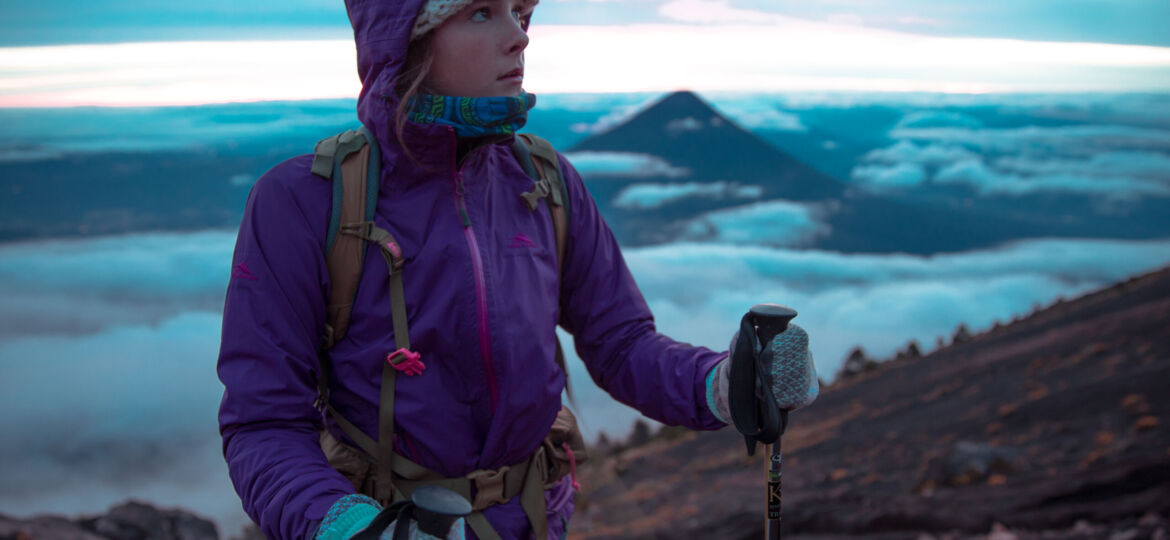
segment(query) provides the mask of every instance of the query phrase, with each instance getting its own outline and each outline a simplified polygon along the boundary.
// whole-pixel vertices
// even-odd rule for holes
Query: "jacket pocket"
[[[322,430],[320,440],[322,449],[330,465],[350,481],[357,493],[373,496],[375,479],[375,465],[365,458],[359,451],[344,444],[333,437],[327,430]]]

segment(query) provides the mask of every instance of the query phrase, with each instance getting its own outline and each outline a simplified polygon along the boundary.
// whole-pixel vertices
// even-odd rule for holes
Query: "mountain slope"
[[[1163,524],[1170,513],[1170,399],[1165,390],[1170,377],[1170,267],[1061,304],[920,358],[886,362],[872,372],[828,386],[814,406],[794,413],[784,439],[784,528],[787,537],[853,535],[872,538],[917,538],[920,533],[987,533],[996,522],[1013,529],[1060,530],[1047,537],[1108,537],[1108,531],[1139,527],[1138,518]],[[765,464],[760,455],[747,459],[741,437],[731,428],[712,433],[686,434],[592,462],[582,474],[586,495],[573,522],[575,538],[642,538],[663,537],[758,538],[762,531]],[[1103,525],[1075,525],[1079,519]]]

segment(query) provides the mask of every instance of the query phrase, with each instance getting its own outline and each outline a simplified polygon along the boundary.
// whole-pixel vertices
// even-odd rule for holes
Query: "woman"
[[[509,149],[535,98],[522,90],[527,25],[537,0],[347,0],[363,86],[357,116],[376,138],[382,161],[375,224],[391,232],[401,246],[410,339],[426,370],[399,377],[394,385],[394,454],[437,475],[470,483],[475,498],[487,489],[484,477],[531,464],[560,414],[565,375],[554,361],[556,323],[574,335],[576,349],[595,381],[617,399],[662,422],[706,431],[726,426],[726,353],[690,346],[656,333],[651,315],[622,258],[619,247],[577,173],[562,156],[560,162],[569,197],[568,247],[559,280],[554,228],[547,215],[530,211],[519,199],[533,184]],[[315,401],[319,369],[317,355],[330,285],[324,254],[331,199],[330,183],[312,174],[312,156],[300,156],[273,167],[253,187],[238,236],[225,310],[218,371],[225,388],[219,421],[231,477],[247,511],[269,538],[347,539],[372,521],[380,502],[356,492],[370,480],[345,476],[330,464],[356,444]],[[366,258],[347,336],[330,349],[329,405],[367,436],[377,439],[383,362],[396,347],[384,260],[371,256]],[[544,530],[549,538],[563,538],[572,512],[572,478],[545,473],[535,516],[530,489],[501,491],[468,527],[467,535],[525,539]],[[472,118],[441,109],[445,96],[463,96],[462,103],[496,115]],[[807,337],[795,326],[790,334],[802,336],[797,352],[807,358]]]

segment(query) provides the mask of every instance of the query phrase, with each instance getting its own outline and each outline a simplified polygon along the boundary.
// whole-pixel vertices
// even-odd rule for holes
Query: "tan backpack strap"
[[[342,225],[339,237],[356,238],[377,245],[386,263],[390,284],[389,293],[392,310],[391,315],[394,331],[396,350],[388,354],[383,368],[381,386],[378,438],[377,459],[377,479],[374,498],[386,504],[394,499],[393,466],[396,458],[393,447],[394,429],[394,410],[396,377],[399,371],[412,375],[420,374],[425,368],[419,355],[411,351],[402,273],[405,262],[401,246],[389,232],[377,226],[371,221]]]
[[[327,306],[327,320],[322,344],[319,400],[347,435],[378,463],[374,497],[388,505],[394,498],[392,466],[394,462],[394,393],[397,373],[401,371],[411,375],[420,373],[425,368],[418,354],[411,352],[402,276],[405,259],[400,245],[389,232],[375,225],[373,215],[377,200],[380,158],[374,137],[364,128],[321,141],[315,150],[313,173],[332,179],[334,184],[333,207],[327,244],[327,264],[331,282],[330,297]],[[390,297],[397,350],[386,356],[381,384],[378,438],[376,442],[337,412],[328,401],[329,349],[346,335],[358,284],[361,278],[367,242],[376,244],[386,261],[390,282]]]
[[[560,168],[558,154],[549,141],[536,135],[526,133],[519,135],[526,143],[530,153],[535,158],[534,163],[542,162],[551,168],[546,175],[543,171],[540,176],[550,182],[551,191],[550,195],[552,204],[559,206],[565,206],[566,202],[564,198],[565,193],[563,177]]]
[[[533,191],[520,194],[530,209],[535,211],[541,199],[546,201],[553,224],[557,251],[558,281],[562,280],[564,263],[567,251],[571,205],[566,185],[561,171],[557,152],[547,140],[531,134],[526,133],[517,135],[517,143],[513,147],[513,151],[522,168],[534,179]],[[557,337],[554,359],[565,375],[566,392],[571,403],[575,404],[575,400],[568,377],[568,371],[561,342]]]
[[[363,131],[349,131],[324,139],[316,145],[312,173],[332,180],[333,194],[330,224],[326,240],[326,262],[331,285],[326,306],[326,316],[319,350],[318,395],[315,405],[320,409],[327,406],[331,372],[331,365],[328,352],[346,333],[357,285],[360,279],[365,247],[360,239],[338,238],[338,224],[364,220],[369,206],[366,200],[371,191],[376,192],[376,185],[370,186],[370,176],[377,178],[377,170],[370,170],[370,163],[380,159],[376,150],[369,145]]]
[[[554,228],[557,246],[558,276],[563,276],[563,263],[567,249],[569,220],[569,212],[568,195],[556,151],[546,139],[528,133],[519,135],[524,141],[531,156],[531,161],[539,178],[533,192],[521,195],[527,200],[531,195],[543,198],[547,201]],[[535,209],[535,204],[529,201],[530,209]]]
[[[552,194],[562,191],[549,187],[541,190],[539,185],[537,190],[544,191],[553,223],[557,250],[558,277],[563,276],[563,266],[568,240],[568,218],[565,205],[554,202]],[[533,164],[542,179],[551,178],[547,173],[548,166],[538,159],[534,159]]]
[[[362,238],[338,233],[327,255],[327,265],[331,282],[330,294],[326,312],[327,324],[324,348],[328,349],[345,336],[362,268],[366,246]],[[339,223],[347,224],[365,221],[369,150],[368,145],[346,157],[341,164],[341,178],[333,181],[342,183]]]

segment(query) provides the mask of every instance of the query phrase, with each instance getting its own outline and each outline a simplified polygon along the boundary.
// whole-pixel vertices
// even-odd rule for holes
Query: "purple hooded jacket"
[[[422,0],[347,0],[363,87],[358,102],[358,118],[378,137],[383,161],[376,222],[399,239],[405,255],[404,281],[411,342],[428,368],[422,375],[397,377],[395,411],[397,452],[449,478],[527,460],[546,435],[560,407],[565,377],[553,360],[556,323],[574,335],[575,347],[595,382],[617,399],[664,423],[705,430],[723,427],[705,405],[705,376],[725,354],[679,343],[656,332],[652,316],[624,262],[617,243],[575,170],[560,158],[570,196],[571,219],[563,282],[558,285],[555,236],[546,206],[530,211],[519,195],[533,186],[510,152],[511,139],[477,148],[456,166],[456,135],[445,126],[407,124],[405,138],[420,164],[406,157],[390,128],[396,104],[390,83],[402,65],[413,22]],[[219,419],[230,476],[247,512],[271,539],[309,538],[331,505],[354,488],[328,464],[318,443],[322,425],[340,440],[349,440],[314,407],[318,373],[317,352],[330,284],[324,255],[331,194],[329,182],[310,173],[312,155],[281,162],[258,180],[249,197],[237,241],[225,306],[218,373],[225,387]],[[367,255],[348,333],[332,350],[332,403],[345,417],[376,439],[382,362],[395,348],[384,259],[372,251]],[[503,537],[530,538],[531,531],[518,499],[486,510],[485,515]],[[572,505],[565,493],[550,493],[550,536],[562,533]],[[465,210],[472,226],[464,227],[460,210]]]

